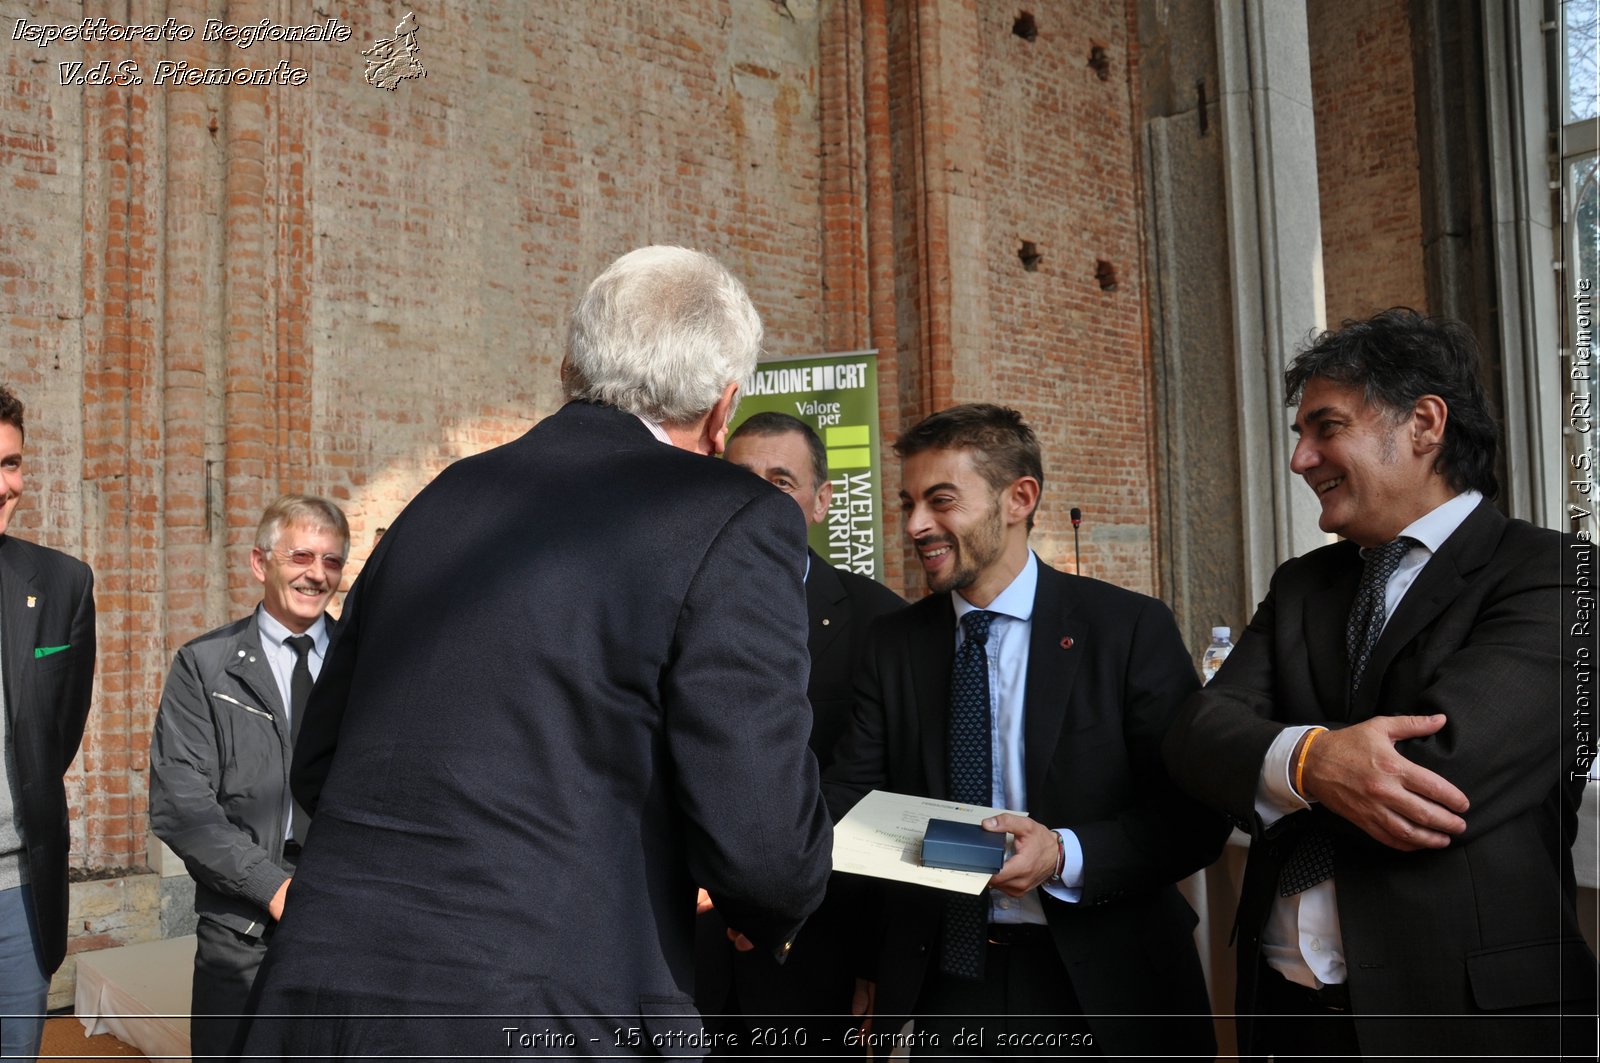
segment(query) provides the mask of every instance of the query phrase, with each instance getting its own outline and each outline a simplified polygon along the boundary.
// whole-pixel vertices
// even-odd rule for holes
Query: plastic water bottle
[[[1202,663],[1203,682],[1209,683],[1233,648],[1231,637],[1231,628],[1227,626],[1218,626],[1211,629],[1211,641],[1203,654]]]

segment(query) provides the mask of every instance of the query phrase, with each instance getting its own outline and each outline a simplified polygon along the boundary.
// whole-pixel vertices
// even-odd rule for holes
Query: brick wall
[[[514,437],[555,407],[564,315],[584,283],[616,254],[646,242],[679,242],[716,251],[747,283],[766,321],[772,354],[816,352],[833,339],[819,290],[824,258],[819,168],[818,39],[824,12],[809,4],[469,3],[419,11],[423,78],[387,92],[364,83],[361,50],[388,33],[408,5],[178,0],[165,4],[7,2],[0,6],[0,125],[6,264],[0,274],[0,337],[5,377],[30,403],[29,493],[15,530],[86,557],[97,571],[101,648],[96,697],[83,753],[70,778],[74,864],[90,868],[136,866],[144,861],[148,733],[171,652],[185,640],[248,609],[260,596],[244,562],[261,505],[285,489],[324,492],[348,507],[357,562],[407,499],[447,462]],[[345,21],[350,42],[255,43],[247,50],[219,41],[57,42],[44,49],[9,39],[17,19],[62,26],[100,15],[119,25],[171,16],[178,24]],[[285,61],[308,71],[304,86],[155,86],[152,74],[161,59],[261,69]],[[59,63],[137,62],[143,85],[62,86]]]
[[[986,268],[990,338],[983,359],[986,396],[1022,410],[1043,444],[1047,485],[1032,542],[1045,561],[1071,570],[1074,556],[1069,508],[1083,509],[1082,570],[1085,574],[1157,594],[1150,376],[1145,322],[1133,91],[1137,69],[1125,12],[1120,6],[1085,1],[1031,6],[1036,36],[1030,41],[1013,32],[1021,8],[980,3],[985,158]],[[1096,275],[1101,261],[1115,269],[1115,289],[1107,290]],[[1030,272],[1019,255],[1027,241],[1039,257]]]
[[[1071,567],[1070,506],[1085,509],[1084,570],[1145,591],[1156,591],[1137,180],[1126,7],[1085,1],[1042,8],[1035,41],[1012,35],[1013,10],[973,0],[755,0],[649,5],[623,0],[330,5],[313,0],[170,0],[165,4],[0,0],[0,375],[30,403],[29,490],[15,530],[87,558],[97,571],[102,655],[88,736],[69,778],[74,866],[91,871],[145,866],[147,737],[172,652],[186,640],[240,614],[259,598],[245,560],[260,507],[285,489],[325,493],[345,505],[353,524],[353,578],[381,528],[448,462],[514,437],[556,407],[565,314],[587,281],[618,253],[648,242],[680,242],[718,253],[752,290],[774,355],[879,347],[886,441],[906,422],[953,401],[992,400],[1018,405],[1042,436],[1048,484],[1035,542],[1048,562]],[[150,20],[152,10],[183,25],[345,22],[350,42],[58,42],[45,49],[10,40],[13,25]],[[361,52],[415,5],[425,76],[386,91],[364,83]],[[305,69],[299,87],[150,85],[161,60],[208,66]],[[144,85],[62,86],[58,63],[138,62]],[[153,934],[133,916],[78,929],[94,946]],[[1022,239],[1037,243],[1040,268],[1027,272],[1016,256]],[[1116,268],[1117,290],[1103,290],[1095,270],[1102,259]],[[889,582],[899,585],[903,556],[890,549]],[[1106,55],[1106,79],[1089,64],[1094,47]],[[892,504],[886,531],[901,540]]]
[[[1407,0],[1310,0],[1307,6],[1321,210],[1327,320],[1330,325],[1402,304],[1427,312],[1423,265],[1419,163],[1414,105],[1412,46]]]

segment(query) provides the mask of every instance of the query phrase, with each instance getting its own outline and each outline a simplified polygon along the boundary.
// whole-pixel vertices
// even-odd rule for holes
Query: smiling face
[[[1025,476],[1000,490],[993,489],[975,467],[970,449],[929,449],[907,456],[903,462],[901,500],[906,532],[916,548],[929,588],[934,592],[961,591],[967,601],[980,607],[989,604],[1021,570],[1027,556],[1027,519],[1038,499],[1038,482]]]
[[[266,612],[294,633],[303,633],[322,615],[338,588],[342,568],[333,571],[323,560],[325,554],[343,559],[348,546],[338,532],[301,524],[290,524],[281,529],[270,552],[253,547],[251,554],[252,573],[264,586],[263,603]],[[298,552],[309,552],[308,563],[296,564],[289,556]]]
[[[1398,418],[1368,402],[1362,389],[1313,376],[1304,386],[1294,426],[1299,437],[1291,461],[1291,470],[1302,477],[1317,495],[1321,508],[1319,527],[1368,548],[1390,541],[1415,520],[1454,495],[1433,465],[1443,434],[1445,415],[1442,400],[1428,395]]]
[[[816,484],[812,455],[805,439],[798,431],[770,435],[741,434],[728,443],[724,455],[725,460],[749,470],[790,495],[800,507],[808,525],[819,524],[826,516],[832,494],[831,483]]]
[[[21,432],[12,424],[0,422],[0,535],[5,533],[19,501],[23,488],[23,441]]]

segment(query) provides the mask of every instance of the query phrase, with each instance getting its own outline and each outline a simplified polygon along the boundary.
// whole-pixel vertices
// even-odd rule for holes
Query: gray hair
[[[339,534],[344,544],[343,553],[348,554],[350,534],[346,516],[336,504],[320,497],[304,495],[284,495],[269,505],[263,513],[256,532],[255,546],[265,552],[272,552],[285,527],[296,525]]]
[[[763,338],[762,325],[743,285],[710,255],[677,246],[652,246],[635,250],[614,261],[590,286],[571,316],[562,380],[566,398],[610,405],[663,424],[689,424],[707,414],[729,383],[744,383],[753,373]]]

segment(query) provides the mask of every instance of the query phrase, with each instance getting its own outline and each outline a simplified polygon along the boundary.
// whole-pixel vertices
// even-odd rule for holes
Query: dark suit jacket
[[[695,885],[705,886],[729,921],[765,948],[782,946],[823,896],[832,838],[807,740],[806,650],[795,618],[802,610],[803,519],[793,501],[746,471],[657,442],[635,417],[611,408],[572,402],[512,443],[451,465],[392,524],[351,591],[297,742],[291,785],[315,821],[257,986],[261,1013],[540,1016],[537,1028],[575,1036],[586,1052],[653,1052],[649,1034],[698,1027],[691,997]],[[502,1019],[390,1021],[328,1018],[309,1023],[253,1024],[249,1051],[469,1053],[506,1050]]]
[[[62,778],[78,752],[91,699],[96,643],[92,572],[86,564],[61,552],[0,534],[0,630],[8,732],[14,752],[20,815],[36,922],[33,928],[45,972],[54,973],[65,956],[68,903],[68,813]]]
[[[831,878],[828,896],[811,918],[785,963],[780,966],[764,951],[737,952],[725,935],[726,924],[715,910],[700,917],[697,927],[696,998],[702,1010],[719,1011],[731,1005],[759,1025],[785,1025],[765,1020],[787,1014],[848,1014],[856,968],[855,948],[861,934],[862,899],[850,875]],[[811,665],[807,696],[812,710],[811,747],[823,771],[831,764],[833,751],[852,714],[853,678],[865,650],[867,629],[877,617],[903,608],[906,603],[897,594],[870,578],[830,566],[812,550],[805,585]],[[812,1051],[820,1050],[820,1030],[809,1031]]]
[[[1563,555],[1576,540],[1506,518],[1486,501],[1477,507],[1427,564],[1401,601],[1375,647],[1354,704],[1349,704],[1344,630],[1362,567],[1355,544],[1342,541],[1281,565],[1245,634],[1212,683],[1186,704],[1165,745],[1166,760],[1179,783],[1255,833],[1237,921],[1241,955],[1238,1012],[1253,1012],[1260,930],[1271,908],[1279,868],[1297,832],[1314,816],[1334,832],[1336,894],[1359,1038],[1366,1054],[1554,1053],[1553,1025],[1420,1018],[1550,1007],[1576,996],[1592,1014],[1596,969],[1576,927],[1570,849],[1583,782],[1570,779],[1578,739],[1562,684],[1573,682],[1572,645],[1562,633]],[[1403,755],[1454,782],[1468,797],[1467,832],[1442,851],[1402,852],[1387,848],[1321,807],[1286,818],[1265,833],[1254,811],[1254,794],[1266,749],[1283,726],[1314,723],[1337,727],[1382,714],[1436,714],[1450,719],[1440,734],[1399,744]],[[1383,1013],[1419,1016],[1402,1021],[1362,1020]]]
[[[829,565],[812,550],[805,588],[809,623],[808,646],[811,668],[807,691],[813,717],[810,745],[823,770],[832,762],[834,751],[852,716],[854,704],[854,678],[864,656],[869,628],[878,617],[905,608],[906,602],[887,587],[867,577]]]
[[[1205,1054],[1213,1050],[1209,1004],[1191,933],[1197,919],[1173,884],[1216,858],[1228,830],[1224,820],[1175,792],[1160,762],[1159,747],[1172,714],[1197,684],[1194,668],[1169,611],[1159,601],[1100,582],[1057,572],[1041,562],[1031,630],[1024,726],[1026,781],[1031,817],[1049,827],[1072,828],[1083,845],[1085,875],[1081,903],[1067,904],[1041,894],[1052,936],[1103,1053]],[[876,624],[858,684],[856,716],[826,777],[825,790],[836,819],[872,788],[942,798],[947,794],[945,763],[950,679],[955,649],[955,617],[948,593],[926,598]],[[891,883],[883,915],[884,937],[878,964],[878,1011],[888,1016],[912,1013],[930,960],[936,957],[944,893]],[[1117,1015],[1190,1015],[1174,1021],[1115,1021]]]

